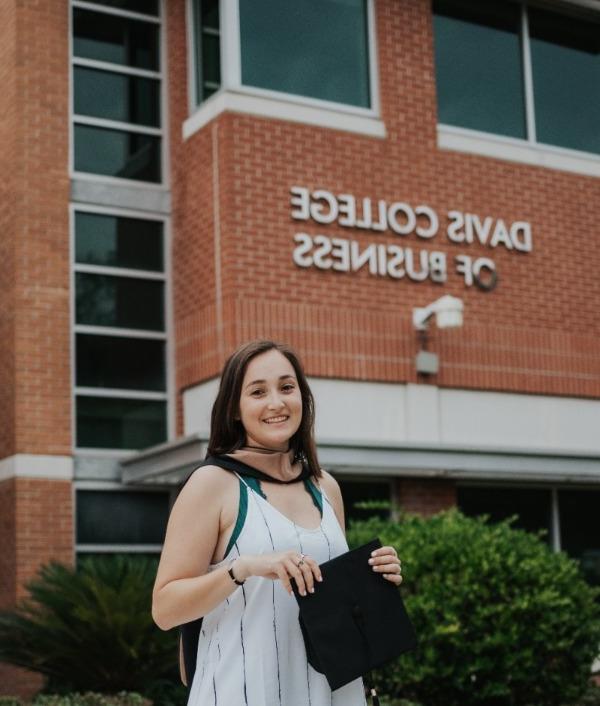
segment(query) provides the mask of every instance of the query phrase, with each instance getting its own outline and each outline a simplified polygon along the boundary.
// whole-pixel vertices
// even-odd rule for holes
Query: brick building
[[[393,499],[407,510],[429,513],[457,504],[467,514],[518,515],[520,527],[547,530],[550,546],[579,558],[590,581],[600,582],[600,319],[600,239],[600,8],[595,0],[468,1],[464,0],[182,0],[36,0],[3,3],[0,23],[1,133],[0,330],[0,609],[12,606],[39,565],[52,558],[70,562],[87,552],[158,552],[171,498],[181,478],[205,456],[210,410],[223,360],[238,343],[258,336],[294,344],[304,360],[317,401],[317,439],[321,463],[339,479],[351,517],[356,499]],[[416,331],[412,312],[448,294],[463,300],[463,326]],[[1,692],[30,691],[40,685],[32,676],[0,665]],[[437,356],[438,367],[417,370],[416,357],[421,349]]]

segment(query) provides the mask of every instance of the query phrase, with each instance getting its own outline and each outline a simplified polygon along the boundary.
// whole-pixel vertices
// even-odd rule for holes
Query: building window
[[[365,0],[251,0],[239,0],[242,81],[244,85],[369,108],[368,43],[366,5]]]
[[[84,555],[129,552],[152,554],[158,553],[164,540],[169,511],[170,494],[166,491],[96,490],[77,489],[76,494],[76,544],[78,556]]]
[[[530,532],[545,531],[545,538],[550,545],[552,539],[551,524],[552,520],[551,509],[551,490],[523,488],[475,487],[466,487],[458,486],[457,491],[457,505],[463,513],[469,516],[475,516],[485,514],[490,515],[490,522],[498,522],[514,515],[518,516],[513,526]]]
[[[371,88],[369,58],[368,0],[238,0],[236,17],[240,27],[224,27],[239,50],[239,66],[232,67],[231,75],[236,75],[235,83],[244,86],[363,108],[371,108]],[[197,105],[217,90],[221,84],[219,14],[217,0],[192,0],[194,25]]]
[[[600,505],[600,491],[593,489],[571,490],[485,486],[458,486],[457,491],[457,505],[463,513],[470,516],[489,515],[491,522],[501,521],[512,515],[519,515],[513,526],[529,531],[545,530],[548,543],[556,550],[562,550],[579,562],[583,573],[589,583],[600,586],[600,523],[597,510]]]
[[[353,479],[338,479],[344,504],[346,526],[353,520],[364,520],[374,516],[386,519],[390,518],[391,486],[390,481],[385,481]]]
[[[589,582],[600,587],[600,522],[598,510],[600,506],[600,490],[558,490],[558,501],[560,517],[561,541],[561,548],[571,556],[579,560],[584,575]]]
[[[561,16],[541,9],[532,8],[528,10],[535,113],[536,134],[538,142],[600,154],[600,24]]]
[[[454,0],[439,0],[434,3],[435,56],[439,122],[521,138],[526,138],[525,107],[520,49],[520,7],[506,2],[471,3]]]
[[[600,24],[589,17],[584,21],[575,16],[565,15],[517,3],[493,0],[483,3],[466,0],[433,0],[438,119],[441,124],[523,139],[534,144],[562,147],[600,154],[600,134],[597,128],[600,121]]]
[[[112,449],[139,449],[165,441],[167,437],[167,411],[166,306],[163,221],[76,210],[74,218],[75,375],[76,443],[77,448]]]
[[[219,12],[219,0],[194,0],[193,5],[193,19],[195,30],[195,69],[197,103],[200,103],[218,90],[221,82],[220,37]]]
[[[79,173],[88,173],[131,180],[157,183],[162,180],[162,156],[161,79],[159,5],[157,1],[116,0],[90,3],[72,0],[73,54],[72,58],[74,170]]]

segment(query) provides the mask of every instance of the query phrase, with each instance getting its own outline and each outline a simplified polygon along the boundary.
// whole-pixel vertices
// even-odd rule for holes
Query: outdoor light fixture
[[[463,303],[461,299],[449,295],[445,295],[431,304],[425,307],[413,309],[413,324],[418,333],[422,347],[416,357],[416,369],[418,373],[427,375],[436,374],[439,370],[439,356],[426,350],[428,325],[431,317],[435,315],[437,328],[451,328],[463,326]]]
[[[414,327],[418,330],[426,330],[429,319],[434,315],[436,316],[436,324],[438,328],[450,328],[462,326],[463,320],[463,303],[461,299],[449,295],[445,295],[426,307],[413,309],[413,321]]]

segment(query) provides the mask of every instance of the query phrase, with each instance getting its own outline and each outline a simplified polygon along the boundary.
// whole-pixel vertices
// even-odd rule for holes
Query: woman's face
[[[289,440],[299,428],[302,417],[302,397],[293,366],[284,355],[274,348],[253,358],[248,365],[243,379],[240,400],[240,418],[246,432],[246,444],[265,447],[283,451],[287,449]]]

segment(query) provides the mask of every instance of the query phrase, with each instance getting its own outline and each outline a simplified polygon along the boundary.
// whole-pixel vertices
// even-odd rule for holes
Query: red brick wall
[[[16,517],[15,478],[0,483],[0,536],[2,543],[2,551],[0,551],[0,611],[8,609],[14,605],[16,598],[16,585],[15,581],[16,573]]]
[[[440,354],[441,370],[431,381],[441,386],[600,397],[599,284],[600,253],[595,235],[600,217],[600,179],[438,149],[431,7],[429,0],[377,0],[376,6],[381,108],[388,137],[379,139],[329,129],[236,114],[223,114],[184,142],[180,130],[187,113],[183,2],[168,4],[171,146],[173,166],[175,308],[177,383],[179,390],[217,374],[225,353],[241,341],[261,335],[288,341],[300,350],[310,375],[399,382],[415,382],[414,356],[419,346],[410,320],[413,307],[427,304],[447,292],[465,301],[465,325],[459,330],[432,331],[430,349]],[[442,232],[432,240],[292,221],[289,190],[294,184],[375,199],[431,205],[441,217],[452,209],[512,221],[528,220],[533,228],[533,253],[522,253],[475,244],[465,246],[447,242]],[[292,261],[293,235],[300,231],[415,248],[443,250],[448,255],[449,277],[445,285],[371,276],[365,268],[353,274],[297,267]],[[493,293],[467,287],[453,271],[453,256],[460,253],[495,259],[500,281]],[[215,267],[215,235],[220,238],[220,267]],[[220,308],[215,292],[223,292]]]
[[[397,478],[395,482],[395,498],[401,510],[410,513],[415,513],[425,516],[429,516],[450,508],[456,505],[456,484],[452,481],[437,479]]]
[[[68,97],[68,3],[35,0],[26,3],[4,2],[0,11],[0,176],[0,296],[0,456],[0,460],[17,453],[36,454],[69,454],[71,449],[70,418],[69,250]],[[40,564],[53,558],[71,562],[73,557],[71,482],[12,478],[0,484],[0,606],[5,610],[24,594],[24,582],[36,572]],[[40,677],[0,664],[1,692],[29,696],[41,687]]]
[[[3,3],[0,25],[0,77],[3,83],[0,98],[0,135],[2,142],[0,162],[0,185],[3,205],[0,218],[0,289],[3,305],[0,309],[0,401],[3,422],[0,426],[0,458],[16,453],[62,454],[70,452],[69,255],[68,203],[69,199],[68,154],[68,4],[56,0],[49,2]]]
[[[16,11],[4,2],[0,15],[0,84],[2,88],[0,95],[0,171],[0,200],[2,205],[0,209],[0,298],[2,302],[0,309],[0,412],[2,420],[0,427],[0,458],[14,452],[14,431],[15,427],[14,406],[14,317],[15,259],[15,239],[17,212],[17,185],[9,176],[18,169],[19,142],[17,138],[18,117],[16,83]]]
[[[24,583],[35,575],[42,564],[55,560],[72,565],[74,558],[74,541],[72,482],[64,480],[51,480],[28,478],[19,478],[10,482],[15,484],[16,511],[15,515],[16,529],[17,583],[16,594],[17,600],[25,595]]]
[[[52,560],[70,564],[74,562],[73,525],[74,518],[71,481],[45,480],[29,478],[13,478],[0,483],[0,536],[2,540],[2,550],[0,554],[0,610],[10,610],[18,600],[26,595],[25,585],[37,572],[40,566]],[[44,685],[41,676],[0,663],[0,694],[17,694],[28,699]]]

